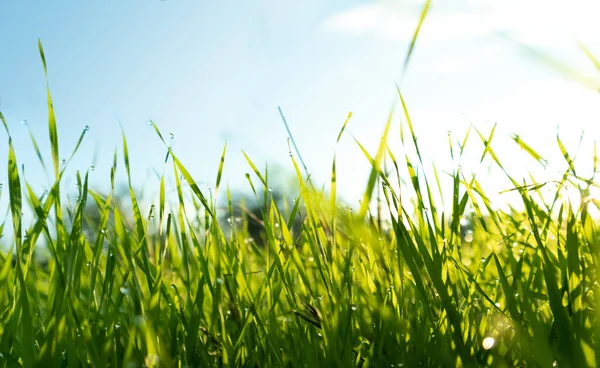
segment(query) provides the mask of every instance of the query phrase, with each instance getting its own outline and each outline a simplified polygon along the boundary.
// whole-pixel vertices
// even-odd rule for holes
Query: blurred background
[[[458,164],[449,158],[448,135],[460,140],[471,123],[486,135],[497,124],[494,146],[506,166],[525,172],[541,168],[510,140],[510,133],[518,134],[549,160],[548,175],[553,177],[565,165],[556,144],[557,129],[570,150],[577,150],[581,134],[585,131],[578,160],[589,169],[594,139],[599,136],[600,101],[598,73],[577,42],[600,56],[600,4],[596,1],[578,0],[522,1],[461,0],[433,1],[406,73],[402,73],[403,61],[425,2],[421,1],[285,0],[227,1],[156,0],[50,1],[38,0],[0,1],[0,109],[8,121],[20,164],[25,166],[25,178],[40,192],[49,186],[48,178],[39,163],[29,138],[28,125],[37,139],[50,167],[45,80],[37,46],[38,37],[44,46],[58,126],[61,158],[67,158],[84,128],[89,127],[84,144],[66,172],[72,186],[76,171],[96,167],[90,176],[94,187],[107,188],[114,149],[119,150],[121,170],[121,125],[128,139],[135,186],[151,197],[158,189],[158,176],[162,171],[166,149],[147,122],[152,119],[171,141],[174,151],[205,190],[213,185],[223,146],[228,145],[223,181],[238,191],[249,190],[244,174],[251,171],[242,154],[242,149],[262,168],[267,161],[281,175],[293,171],[288,153],[287,132],[276,107],[280,106],[314,182],[328,183],[333,155],[337,150],[338,192],[349,204],[358,202],[367,180],[370,165],[350,135],[345,135],[336,147],[336,137],[349,111],[354,113],[347,130],[374,154],[391,108],[397,105],[389,145],[399,148],[399,111],[395,83],[399,85],[406,100],[427,166],[434,161],[439,170],[450,170]],[[6,186],[7,140],[4,130],[0,142],[0,182]],[[475,145],[461,165],[477,170],[482,148]],[[495,176],[480,177],[481,181],[505,189]],[[2,195],[0,207],[5,208],[8,195]]]

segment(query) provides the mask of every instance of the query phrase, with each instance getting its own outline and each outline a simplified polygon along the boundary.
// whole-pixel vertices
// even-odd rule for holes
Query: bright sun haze
[[[557,127],[570,148],[575,148],[583,130],[588,138],[599,134],[600,96],[588,85],[596,83],[592,65],[578,45],[579,41],[592,52],[600,50],[600,11],[596,1],[434,1],[405,74],[401,66],[423,5],[421,1],[280,1],[235,2],[149,1],[106,1],[3,1],[0,5],[3,20],[0,24],[0,107],[10,125],[21,163],[26,166],[28,180],[40,189],[48,183],[30,145],[27,129],[18,122],[26,122],[40,142],[42,152],[49,152],[43,70],[37,52],[38,37],[45,46],[63,157],[86,125],[90,127],[85,143],[69,168],[71,174],[94,165],[101,174],[109,171],[113,151],[120,148],[120,126],[129,138],[130,152],[137,185],[158,180],[152,169],[160,170],[165,152],[147,121],[154,120],[164,133],[173,133],[173,147],[193,174],[211,184],[223,145],[229,145],[224,178],[233,188],[248,190],[243,174],[249,170],[241,149],[261,165],[268,162],[292,172],[288,156],[288,136],[276,107],[282,107],[294,138],[311,174],[320,182],[327,182],[334,151],[338,151],[339,192],[351,201],[360,198],[370,166],[354,141],[347,135],[336,148],[335,139],[348,112],[354,112],[347,129],[370,151],[375,151],[391,106],[397,103],[396,82],[405,98],[427,162],[436,161],[438,168],[451,168],[447,145],[448,131],[459,140],[471,124],[487,134],[495,123],[497,150],[509,164],[520,166],[522,159],[507,152],[514,152],[510,134],[518,134],[553,163],[563,163],[555,142]],[[566,75],[534,55],[534,50],[576,70],[578,75]],[[397,107],[390,145],[397,144],[400,111]],[[108,186],[102,175],[92,176],[93,185]],[[0,172],[6,172],[6,162],[0,162]]]

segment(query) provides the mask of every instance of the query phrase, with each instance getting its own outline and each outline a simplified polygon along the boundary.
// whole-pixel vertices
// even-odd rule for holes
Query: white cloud
[[[465,8],[452,10],[438,9],[435,2],[422,30],[421,39],[432,41],[469,40],[500,32],[508,33],[522,42],[537,46],[546,46],[567,41],[572,43],[575,38],[588,43],[600,42],[600,22],[596,19],[600,11],[600,2],[591,0],[549,0],[545,1],[535,0],[512,0],[504,1],[478,0],[468,2]],[[347,35],[371,36],[390,41],[405,41],[410,40],[419,17],[419,9],[414,6],[401,6],[397,3],[385,2],[378,2],[352,8],[333,15],[324,22],[325,29]]]
[[[326,20],[324,25],[325,29],[341,33],[352,35],[371,35],[385,39],[394,40],[404,37],[406,32],[410,29],[407,23],[411,21],[411,18],[407,17],[401,12],[392,11],[387,5],[377,4],[368,4],[359,6],[333,15]]]
[[[374,4],[362,5],[334,15],[327,19],[324,24],[325,29],[339,33],[357,36],[367,35],[390,41],[407,41],[411,39],[418,21],[419,13],[408,9],[390,5],[389,3],[376,3]],[[493,30],[482,20],[462,12],[456,12],[450,15],[433,14],[427,19],[426,24],[422,29],[421,38],[439,41],[445,41],[457,38],[472,37],[477,33],[481,35]]]

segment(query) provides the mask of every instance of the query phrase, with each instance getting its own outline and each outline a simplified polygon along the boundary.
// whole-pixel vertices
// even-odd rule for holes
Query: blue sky
[[[428,162],[435,161],[439,168],[451,169],[447,147],[447,131],[459,135],[472,123],[485,131],[498,122],[497,143],[504,160],[518,168],[525,162],[512,148],[507,136],[517,132],[554,162],[560,162],[554,139],[558,123],[569,146],[574,148],[583,129],[588,143],[599,136],[600,95],[579,83],[573,82],[524,53],[517,42],[548,52],[573,67],[592,84],[600,85],[592,66],[577,46],[577,39],[600,56],[600,24],[595,17],[600,11],[594,1],[434,1],[406,75],[401,81],[401,65],[423,3],[419,1],[278,1],[104,0],[82,1],[3,0],[0,4],[0,109],[8,120],[20,163],[25,163],[27,179],[42,189],[46,182],[21,121],[26,120],[49,158],[44,75],[37,49],[37,38],[44,43],[59,130],[61,157],[66,157],[86,124],[90,127],[85,144],[67,171],[68,177],[95,164],[92,180],[96,186],[106,186],[113,149],[120,148],[119,120],[128,138],[136,185],[156,187],[151,167],[161,171],[165,150],[146,121],[153,119],[165,134],[174,133],[173,148],[193,175],[207,186],[212,185],[223,144],[228,143],[225,180],[235,188],[244,189],[244,173],[250,171],[241,154],[243,148],[259,165],[267,161],[290,169],[285,130],[276,108],[282,107],[308,168],[318,181],[327,181],[334,152],[338,150],[339,190],[348,199],[355,200],[366,182],[368,164],[354,142],[347,135],[336,149],[335,138],[349,110],[355,114],[348,128],[369,150],[375,150],[395,95],[394,82],[400,82]],[[6,183],[6,159],[1,159],[0,182]],[[0,152],[6,152],[6,136],[2,133]],[[397,122],[391,142],[397,142]]]

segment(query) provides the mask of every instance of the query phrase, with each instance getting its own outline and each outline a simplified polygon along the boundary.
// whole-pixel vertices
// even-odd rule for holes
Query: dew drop
[[[141,315],[138,315],[134,317],[133,322],[138,326],[143,326],[145,323],[145,317]]]
[[[219,277],[219,278],[216,279],[216,281],[220,284],[224,283],[223,282],[223,279]]]
[[[482,343],[482,347],[486,350],[488,350],[492,348],[493,347],[495,343],[495,339],[492,337],[487,337],[483,339]]]
[[[353,304],[352,306],[351,304],[351,310],[354,311],[355,311],[359,308],[357,306]]]
[[[160,359],[158,355],[156,354],[150,354],[145,357],[145,362],[146,366],[159,366]]]
[[[122,286],[121,288],[120,286],[120,291],[123,295],[127,295],[130,294],[130,289],[128,287],[124,286]]]

